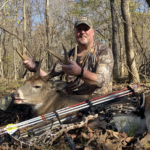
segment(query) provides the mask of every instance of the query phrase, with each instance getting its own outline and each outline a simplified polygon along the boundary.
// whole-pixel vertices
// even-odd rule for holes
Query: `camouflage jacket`
[[[114,60],[113,62],[113,57],[111,49],[106,46],[102,44],[96,43],[94,43],[93,48],[88,51],[84,57],[81,57],[77,56],[77,60],[76,61],[78,65],[83,67],[83,68],[88,70],[92,72],[97,74],[97,80],[93,85],[89,85],[82,80],[83,79],[78,78],[75,76],[65,75],[65,77],[67,84],[66,92],[69,94],[86,95],[93,95],[97,94],[99,95],[103,95],[112,91],[112,80],[113,66]],[[74,48],[68,52],[69,59],[72,60],[72,59],[74,55],[75,48]],[[61,64],[58,62],[56,62],[57,64],[55,68],[55,71],[61,71],[62,69]],[[59,78],[62,79],[62,76]]]

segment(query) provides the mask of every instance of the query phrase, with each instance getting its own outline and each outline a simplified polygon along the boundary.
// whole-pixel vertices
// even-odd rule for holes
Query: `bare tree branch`
[[[25,47],[26,47],[26,48],[32,57],[33,57],[33,56],[32,52],[23,44],[23,41],[20,37],[13,33],[9,31],[0,25],[0,28],[6,32],[16,37],[18,38],[16,39],[19,39],[22,43],[24,46]]]

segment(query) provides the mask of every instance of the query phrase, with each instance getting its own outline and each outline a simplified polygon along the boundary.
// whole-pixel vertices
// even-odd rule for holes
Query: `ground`
[[[72,137],[74,143],[76,147],[76,149],[81,150],[122,150],[120,149],[127,150],[133,150],[137,148],[134,145],[135,142],[137,142],[137,138],[131,137],[127,137],[129,136],[124,133],[119,133],[111,130],[107,130],[100,128],[94,129],[90,129],[87,125],[80,128],[77,128],[68,132],[69,136]],[[0,127],[4,127],[6,125],[12,123],[17,123],[31,118],[35,116],[34,115],[30,106],[22,105],[17,105],[10,111],[6,112],[0,111]],[[21,144],[15,144],[15,141],[12,146],[12,142],[6,142],[1,145],[0,144],[0,149],[17,149],[15,150],[24,149],[51,149],[53,150],[58,149],[65,150],[69,150],[70,148],[67,141],[66,140],[66,135],[62,134],[53,142],[53,145],[45,144],[44,146],[40,146],[35,144],[34,147],[25,147]],[[9,82],[4,80],[3,83],[1,80],[0,85],[0,98],[4,97],[9,94],[15,90],[23,84],[23,81],[19,81]],[[125,83],[118,83],[114,82],[113,89],[113,91],[115,91],[126,87],[128,85]],[[148,150],[148,145],[147,144],[144,148]],[[138,138],[142,138],[146,135],[143,135]],[[2,140],[2,138],[0,138],[0,143]]]

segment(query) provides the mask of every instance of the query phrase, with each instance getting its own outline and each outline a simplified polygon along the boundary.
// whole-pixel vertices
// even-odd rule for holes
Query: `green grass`
[[[11,93],[23,85],[24,81],[22,80],[12,80],[14,81],[1,80],[0,83],[0,98],[1,98]]]
[[[128,135],[129,137],[133,137],[134,136],[134,132],[136,127],[138,123],[136,122],[132,122],[134,123],[127,122],[128,126],[129,124],[130,130],[128,130]]]
[[[134,132],[137,126],[138,122],[135,121],[131,122],[129,120],[123,119],[121,120],[119,121],[121,122],[115,122],[121,127],[119,128],[123,128],[124,124],[127,124],[129,126],[129,130],[126,131],[126,132],[128,135],[128,137],[133,137],[134,136]]]

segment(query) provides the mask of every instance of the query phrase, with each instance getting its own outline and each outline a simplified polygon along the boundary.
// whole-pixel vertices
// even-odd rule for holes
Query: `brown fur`
[[[98,97],[98,95],[66,95],[62,90],[66,87],[66,83],[61,81],[55,81],[49,80],[51,81],[45,81],[42,77],[38,76],[33,76],[27,80],[23,86],[18,89],[14,95],[14,98],[17,99],[23,99],[21,104],[28,104],[32,105],[36,115],[42,115],[59,109],[64,108],[68,106],[82,102],[88,99],[91,99],[95,97]],[[146,124],[148,131],[149,134],[150,132],[150,94],[147,94],[145,98],[145,110]],[[144,124],[142,122],[143,126],[143,127],[140,127],[144,129]],[[39,107],[38,105],[39,103],[42,103]],[[16,103],[19,103],[19,101],[17,102],[16,100]]]
[[[13,95],[15,99],[27,99],[21,104],[30,104],[33,106],[33,110],[37,104],[42,103],[43,103],[39,108],[35,110],[36,114],[38,115],[42,115],[59,109],[76,104],[91,98],[97,97],[98,96],[88,95],[67,95],[62,91],[61,90],[66,87],[66,83],[61,81],[57,82],[52,81],[48,81],[46,82],[42,77],[38,76],[32,76],[31,78],[27,79],[24,85],[18,89],[14,95]],[[19,92],[22,92],[24,97],[21,97],[22,94]],[[16,103],[18,102],[13,101]]]

